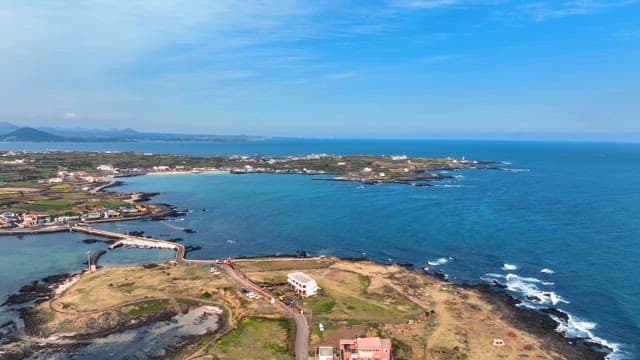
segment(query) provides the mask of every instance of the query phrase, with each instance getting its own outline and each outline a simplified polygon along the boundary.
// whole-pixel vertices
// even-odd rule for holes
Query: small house
[[[296,272],[288,274],[288,282],[297,292],[306,297],[316,295],[319,288],[315,280],[309,276],[301,272]]]
[[[391,356],[392,344],[390,339],[384,339],[377,337],[369,337],[367,338],[361,338],[340,340],[340,360],[374,360],[391,360]]]

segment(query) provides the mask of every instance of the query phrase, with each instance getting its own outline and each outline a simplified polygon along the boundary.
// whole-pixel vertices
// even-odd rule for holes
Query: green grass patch
[[[96,205],[107,208],[116,208],[124,206],[129,206],[130,204],[124,201],[118,200],[109,201],[105,200],[99,200],[101,201],[96,201],[92,203]]]
[[[307,306],[311,309],[313,314],[324,314],[332,312],[336,305],[336,301],[330,297],[324,296],[315,296],[317,297],[312,297],[306,300],[305,301]]]
[[[232,332],[218,341],[213,350],[214,354],[220,359],[224,360],[231,359],[291,359],[292,355],[288,346],[291,326],[287,320],[275,320],[255,318],[245,318],[239,322],[237,329]]]
[[[49,190],[56,192],[69,192],[73,190],[73,186],[69,184],[57,184],[50,187]]]
[[[1,185],[4,187],[20,187],[24,188],[25,187],[30,187],[34,184],[33,183],[32,181],[12,181]]]
[[[57,208],[68,207],[74,205],[74,202],[66,200],[58,199],[40,199],[35,201],[35,205],[46,207]]]
[[[151,314],[157,313],[165,309],[170,305],[170,301],[166,299],[160,299],[156,300],[152,300],[137,305],[132,309],[128,311],[126,315],[129,317],[136,317]]]

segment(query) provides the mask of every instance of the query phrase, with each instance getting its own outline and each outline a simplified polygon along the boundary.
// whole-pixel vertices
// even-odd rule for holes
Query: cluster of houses
[[[75,183],[79,182],[90,183],[94,183],[104,181],[102,177],[91,175],[84,171],[77,171],[73,172],[65,171],[59,171],[57,176],[52,177],[45,180],[38,180],[39,183],[57,184],[66,183]]]
[[[76,222],[94,221],[119,218],[134,215],[140,211],[138,208],[131,206],[127,206],[116,209],[99,209],[79,215],[64,215],[54,216],[46,214],[28,213],[17,214],[13,212],[5,212],[0,214],[0,228],[8,228],[23,227],[21,228],[56,225],[63,225]]]
[[[392,344],[391,340],[377,337],[362,337],[353,339],[341,339],[337,350],[331,346],[321,346],[316,349],[316,360],[391,360],[392,356]],[[304,297],[308,297],[317,295],[320,288],[315,280],[308,275],[302,272],[288,273],[287,281],[297,293]],[[324,331],[323,324],[319,324],[320,331]]]

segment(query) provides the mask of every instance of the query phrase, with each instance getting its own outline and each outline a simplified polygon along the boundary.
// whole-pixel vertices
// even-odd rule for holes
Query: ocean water
[[[126,178],[127,185],[113,190],[161,192],[155,201],[170,203],[189,211],[187,215],[167,223],[147,221],[100,225],[116,231],[143,230],[148,234],[167,238],[182,237],[185,244],[202,246],[201,250],[188,254],[193,258],[216,258],[293,253],[303,249],[314,255],[366,256],[378,261],[405,261],[447,273],[452,280],[466,282],[498,281],[506,285],[515,297],[536,296],[540,301],[526,301],[525,306],[537,307],[554,306],[570,314],[571,322],[560,325],[569,335],[589,338],[617,349],[612,358],[640,359],[640,217],[640,144],[468,141],[275,140],[255,143],[148,143],[92,144],[10,144],[13,149],[69,148],[104,150],[127,150],[204,155],[252,154],[359,153],[404,154],[415,156],[452,156],[503,161],[503,170],[470,170],[451,172],[455,177],[425,188],[388,184],[365,187],[356,183],[314,181],[312,177],[296,175],[249,175],[211,174]],[[31,277],[49,275],[53,269],[28,267],[29,261],[50,262],[62,269],[81,266],[84,251],[73,234],[61,234],[33,239],[1,238],[0,264],[7,262],[17,264],[3,269],[0,281],[3,295]],[[186,234],[173,226],[195,229],[198,233]],[[59,250],[48,252],[49,243],[61,244]]]

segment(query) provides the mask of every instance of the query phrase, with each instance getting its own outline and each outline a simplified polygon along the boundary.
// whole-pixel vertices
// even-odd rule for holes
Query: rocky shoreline
[[[24,326],[20,329],[14,320],[0,325],[0,343],[3,347],[0,353],[0,360],[20,360],[44,352],[44,355],[71,351],[89,345],[93,340],[135,329],[158,322],[171,322],[175,316],[188,313],[193,306],[184,304],[180,305],[180,312],[175,309],[166,309],[159,312],[139,316],[133,319],[123,317],[116,319],[105,319],[87,327],[88,333],[78,333],[62,337],[43,330],[42,324],[46,321],[35,309],[35,305],[48,301],[60,295],[59,289],[69,280],[83,273],[63,274],[48,276],[42,279],[23,286],[17,293],[11,295],[1,306],[15,307]],[[175,344],[163,349],[167,355],[160,357],[154,357],[154,359],[169,359],[200,340],[224,329],[223,324],[227,323],[228,314],[224,312],[219,316],[218,323],[222,326],[214,332],[201,335],[192,335],[184,336]],[[157,265],[149,263],[150,267]]]
[[[493,286],[484,283],[470,284],[453,284],[453,285],[476,290],[518,329],[542,339],[545,347],[562,355],[569,360],[605,360],[607,353],[598,350],[597,346],[589,343],[583,339],[576,339],[568,338],[556,331],[558,324],[550,315],[566,319],[567,314],[553,308],[549,308],[539,311],[518,307],[520,300],[502,291],[499,286]],[[2,306],[21,306],[27,304],[37,304],[48,300],[55,296],[55,289],[76,274],[61,274],[46,277],[39,281],[35,281],[22,287],[18,293],[9,296]],[[73,340],[78,344],[95,338],[136,328],[154,321],[166,320],[177,314],[175,312],[157,314],[134,324],[119,324],[112,329],[90,335],[85,337],[79,336]],[[31,335],[48,336],[52,334],[39,334],[38,330],[41,322],[36,313],[30,311],[33,307],[27,306],[19,309],[20,317],[24,322],[24,333]],[[162,210],[158,213],[146,215],[142,217],[123,219],[113,219],[118,221],[147,219],[152,220],[162,220],[173,217],[185,216],[189,212],[179,210],[171,204],[155,204]],[[237,259],[294,257],[303,258],[311,258],[308,252],[302,250],[295,254],[282,254],[266,256],[243,257]],[[5,339],[19,340],[10,332],[4,336],[1,330],[18,328],[13,323],[0,324],[0,334]],[[136,201],[148,201],[159,193],[145,193]],[[445,274],[427,272],[426,276],[432,276],[444,281],[448,281]],[[336,181],[360,181],[356,179],[316,178],[313,180]],[[351,258],[345,257],[341,260],[356,261],[371,261],[365,257]],[[414,264],[405,262],[396,264],[411,270]],[[417,186],[431,186],[427,182],[422,185],[406,182],[406,184]],[[192,246],[187,250],[192,251],[200,250],[200,246]],[[0,359],[15,359],[0,353]],[[173,347],[172,352],[179,352],[181,346]],[[193,342],[187,341],[182,344],[182,349]],[[124,184],[118,181],[111,186],[120,186]],[[190,229],[182,229],[186,232],[196,232]],[[72,345],[67,344],[58,346],[68,347]],[[440,180],[449,176],[441,175]],[[382,265],[391,265],[387,263],[378,262]],[[421,270],[412,270],[425,274]],[[397,183],[397,179],[389,182]]]
[[[501,292],[487,284],[481,283],[477,284],[464,284],[458,285],[466,288],[473,289],[481,293],[486,300],[495,306],[505,319],[508,319],[516,328],[533,335],[543,340],[545,347],[561,354],[568,360],[606,360],[607,353],[599,351],[582,339],[567,338],[557,331],[558,323],[549,316],[550,314],[563,317],[568,316],[555,308],[548,308],[541,311],[516,306],[522,302],[508,294]]]
[[[516,328],[539,338],[547,349],[559,353],[568,360],[605,360],[607,354],[581,339],[566,338],[555,330],[559,324],[548,315],[566,318],[566,314],[556,309],[550,308],[539,311],[518,307],[519,300],[486,283],[470,284],[451,284],[455,286],[478,291],[486,301],[494,306],[499,313]],[[42,321],[31,305],[47,301],[55,296],[57,288],[76,274],[60,274],[46,277],[39,281],[35,281],[22,287],[18,293],[11,295],[3,305],[16,306],[30,304],[18,310],[24,323],[23,331],[26,335],[46,338],[54,334],[41,333]],[[48,344],[49,348],[52,346],[61,351],[85,344],[93,339],[137,328],[156,321],[166,321],[177,315],[172,309],[158,313],[148,315],[133,322],[121,322],[90,334],[79,334],[70,338],[73,343]],[[41,345],[21,341],[19,335],[10,331],[4,337],[9,343],[14,342],[15,353],[0,354],[0,359],[19,359],[18,353],[23,355],[43,350]],[[205,336],[189,336],[170,348],[165,358],[170,358],[170,354],[177,354]],[[437,273],[425,273],[415,268],[411,271],[446,281],[445,276]],[[243,259],[251,259],[282,258],[286,255],[277,256],[243,257]],[[370,261],[364,258],[341,258],[339,259],[353,262]],[[310,257],[306,250],[292,256],[302,259]],[[3,324],[0,328],[16,328],[15,324]],[[400,266],[411,268],[410,264],[400,264]],[[393,264],[378,263],[382,265],[399,265]]]
[[[520,300],[504,292],[498,287],[494,287],[485,283],[477,283],[473,284],[465,283],[451,283],[452,285],[467,289],[478,291],[487,302],[495,306],[498,312],[515,327],[520,330],[540,338],[549,350],[559,353],[568,360],[605,360],[608,354],[600,345],[590,343],[585,339],[569,338],[556,331],[558,324],[550,315],[565,319],[569,318],[567,314],[555,308],[547,308],[540,311],[519,307]],[[397,265],[425,276],[433,277],[441,281],[450,282],[445,274],[436,272],[427,272],[415,268],[412,263],[404,262],[387,263],[374,261],[365,257],[337,257],[341,260],[354,262],[371,261],[384,266]],[[294,257],[301,258],[312,258],[307,251],[301,251],[297,254],[239,257],[237,259],[260,259]]]

